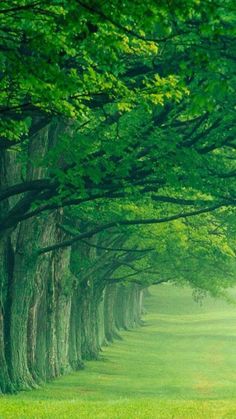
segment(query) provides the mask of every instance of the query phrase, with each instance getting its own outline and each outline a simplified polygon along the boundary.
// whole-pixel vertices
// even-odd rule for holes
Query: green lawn
[[[124,339],[105,349],[99,361],[87,363],[86,369],[59,379],[45,386],[41,389],[12,396],[0,397],[0,418],[104,418],[108,419],[119,418],[131,419],[142,418],[150,419],[159,418],[197,419],[236,418],[236,307],[228,305],[224,302],[208,299],[201,306],[193,301],[189,289],[176,289],[168,285],[151,288],[151,297],[146,302],[148,313],[145,317],[145,326],[136,330],[123,333]]]

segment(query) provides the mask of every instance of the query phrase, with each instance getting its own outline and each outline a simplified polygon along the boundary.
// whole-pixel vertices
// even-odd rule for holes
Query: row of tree
[[[125,1],[57,0],[10,0],[1,2],[0,11],[0,131],[0,256],[0,391],[4,392],[33,387],[44,381],[81,366],[84,359],[97,357],[101,345],[113,339],[119,329],[132,327],[140,322],[142,291],[147,286],[164,282],[190,283],[197,297],[208,290],[214,295],[225,294],[225,289],[235,284],[235,206],[236,202],[235,79],[235,5],[233,0],[169,0]]]

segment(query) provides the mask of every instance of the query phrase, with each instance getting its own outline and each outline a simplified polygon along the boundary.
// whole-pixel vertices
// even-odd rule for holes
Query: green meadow
[[[174,288],[168,284],[151,288],[145,303],[146,310],[143,327],[122,333],[123,339],[103,349],[99,360],[87,362],[85,369],[54,381],[39,389],[14,395],[0,397],[0,418],[112,418],[144,418],[148,419],[161,418],[197,418],[236,418],[236,307],[223,301],[207,298],[200,304],[192,300],[191,290],[184,288]]]

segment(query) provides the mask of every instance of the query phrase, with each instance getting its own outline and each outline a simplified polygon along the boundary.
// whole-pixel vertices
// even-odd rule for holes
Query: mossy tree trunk
[[[10,365],[10,356],[9,349],[10,340],[9,331],[9,322],[8,320],[9,310],[8,310],[11,303],[11,299],[9,293],[10,291],[11,271],[9,263],[9,254],[7,250],[9,245],[5,242],[10,239],[6,237],[0,239],[0,258],[2,262],[0,266],[0,392],[10,392],[14,391],[14,387],[11,380],[9,367]]]
[[[117,285],[115,284],[108,284],[105,289],[104,304],[104,322],[105,336],[107,341],[109,342],[113,342],[114,338],[116,338],[120,339],[120,335],[119,334],[116,326],[115,311],[114,309],[116,301],[117,295]]]
[[[70,325],[69,346],[69,361],[72,369],[77,370],[83,367],[82,355],[81,342],[81,329],[82,331],[81,322],[81,305],[79,291],[77,287],[73,293],[71,305]]]

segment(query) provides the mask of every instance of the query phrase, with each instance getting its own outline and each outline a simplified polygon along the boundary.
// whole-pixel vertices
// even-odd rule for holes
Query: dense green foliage
[[[150,284],[171,281],[191,284],[197,298],[207,291],[214,295],[222,293],[235,282],[235,205],[236,201],[235,130],[235,2],[231,0],[116,1],[64,0],[14,0],[1,2],[0,9],[0,130],[0,228],[1,232],[0,255],[2,262],[0,273],[0,370],[0,389],[6,391],[33,386],[42,380],[49,379],[81,364],[83,358],[96,356],[101,344],[96,322],[101,300],[121,288],[125,293],[130,286],[140,290]],[[114,322],[105,326],[107,338],[115,334]],[[108,319],[111,304],[107,303],[108,311],[104,316]],[[41,315],[44,320],[44,328],[40,328]],[[89,326],[82,325],[87,315]],[[16,349],[22,340],[20,355]]]

